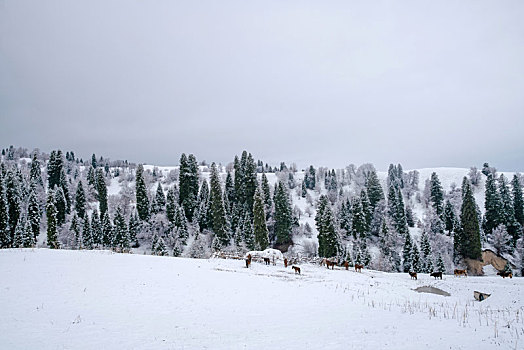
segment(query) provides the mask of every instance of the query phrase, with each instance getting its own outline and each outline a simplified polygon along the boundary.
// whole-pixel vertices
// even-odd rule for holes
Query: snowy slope
[[[436,281],[426,275],[420,275],[418,281],[411,280],[407,274],[390,274],[366,270],[361,273],[342,270],[329,271],[320,266],[302,265],[302,275],[296,275],[281,265],[269,266],[255,263],[247,270],[239,260],[203,260],[120,254],[102,251],[77,251],[37,249],[0,250],[0,275],[2,279],[0,291],[0,347],[7,349],[192,349],[196,348],[231,349],[259,348],[304,349],[322,348],[337,349],[514,349],[524,347],[524,278],[503,279],[493,277],[444,278]],[[428,285],[440,288],[450,293],[449,297],[432,294],[419,294],[411,289]],[[493,294],[483,303],[473,301],[474,289]]]

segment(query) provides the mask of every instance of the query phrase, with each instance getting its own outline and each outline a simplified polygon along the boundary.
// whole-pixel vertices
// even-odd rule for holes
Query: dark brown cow
[[[435,278],[435,279],[439,278],[442,279],[442,272],[434,272],[430,274],[430,276]]]
[[[411,279],[413,279],[417,280],[417,273],[415,272],[408,272],[411,277]]]
[[[365,265],[359,264],[355,264],[355,266],[354,267],[356,272],[361,272],[361,271],[364,266]]]
[[[301,274],[301,270],[300,267],[296,266],[292,266],[292,268],[295,272],[295,274]]]

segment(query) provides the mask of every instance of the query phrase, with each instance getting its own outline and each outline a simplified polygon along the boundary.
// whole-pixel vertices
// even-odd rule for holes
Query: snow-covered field
[[[332,349],[524,349],[524,278],[502,279],[498,276],[458,278],[446,275],[442,281],[421,274],[416,282],[406,274],[391,274],[367,270],[360,273],[342,270],[328,270],[321,266],[302,264],[302,275],[295,275],[290,268],[285,269],[281,262],[274,266],[253,263],[251,269],[245,269],[243,261],[214,259],[204,260],[111,253],[107,251],[77,251],[37,249],[0,250],[0,349],[242,349],[246,348],[311,349],[325,348]],[[412,291],[418,286],[433,286],[450,293],[449,297]],[[473,290],[491,293],[491,297],[481,303],[474,301]]]

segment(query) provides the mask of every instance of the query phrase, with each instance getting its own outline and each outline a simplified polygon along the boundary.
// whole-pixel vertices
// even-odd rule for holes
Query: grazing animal
[[[265,265],[270,265],[270,258],[263,258],[265,263]]]
[[[246,268],[249,268],[250,264],[251,264],[252,258],[251,254],[248,254],[247,258],[245,260],[246,264]]]
[[[343,264],[343,266],[344,266],[346,270],[348,270],[349,264],[348,260],[347,262],[346,260]]]
[[[332,261],[326,260],[326,266],[328,270],[331,265],[331,267],[333,271],[335,264],[336,266],[336,263]]]
[[[442,272],[434,272],[430,274],[430,276],[435,278],[435,279],[439,278],[442,279]]]
[[[417,273],[415,272],[408,272],[411,277],[411,279],[413,279],[417,280]]]
[[[326,264],[327,259],[325,258],[324,258],[320,261],[320,265],[323,266]]]
[[[355,271],[357,272],[361,272],[361,271],[364,266],[365,265],[359,264],[355,264]]]
[[[464,270],[459,269],[455,269],[454,271],[454,275],[455,277],[458,276],[465,275],[463,276],[467,277],[467,270],[463,269]]]
[[[499,272],[496,274],[502,277],[505,278],[507,277],[512,278],[512,272],[507,272],[501,271],[503,272]]]
[[[292,266],[292,268],[295,272],[295,274],[301,274],[301,270],[300,267],[296,266]]]
[[[286,267],[287,269],[288,263],[288,261],[286,257],[284,260],[285,269]]]

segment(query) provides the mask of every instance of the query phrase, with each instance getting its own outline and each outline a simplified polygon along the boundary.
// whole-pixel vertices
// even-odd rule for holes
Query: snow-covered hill
[[[524,347],[524,278],[479,277],[457,278],[445,275],[442,282],[421,274],[416,282],[407,275],[365,270],[361,273],[336,269],[332,271],[316,265],[301,265],[302,275],[296,275],[279,261],[276,267],[253,263],[250,269],[245,269],[243,261],[214,259],[207,260],[122,254],[116,254],[106,251],[80,251],[33,249],[0,250],[0,347],[7,349],[203,349],[234,349],[257,348],[308,349],[319,348],[342,349],[516,349]],[[449,297],[413,291],[418,286],[433,286],[450,293]],[[474,301],[473,290],[491,293],[491,297],[481,303]]]

